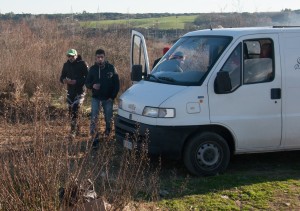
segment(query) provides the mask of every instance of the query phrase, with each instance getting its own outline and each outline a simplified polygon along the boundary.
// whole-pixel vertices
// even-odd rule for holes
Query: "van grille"
[[[126,139],[135,141],[140,142],[144,141],[146,136],[145,135],[140,133],[139,126],[137,122],[123,118],[124,117],[117,116],[115,122],[115,131],[117,139],[122,139],[119,141],[122,141]]]

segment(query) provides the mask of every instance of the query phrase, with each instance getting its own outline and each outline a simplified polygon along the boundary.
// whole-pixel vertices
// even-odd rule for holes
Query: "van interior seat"
[[[268,58],[255,58],[253,59],[248,59],[244,60],[244,83],[254,83],[270,81],[272,78],[272,59]]]

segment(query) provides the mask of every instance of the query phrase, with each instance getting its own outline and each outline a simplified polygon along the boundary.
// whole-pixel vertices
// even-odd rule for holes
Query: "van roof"
[[[207,29],[189,32],[183,36],[198,36],[200,35],[204,36],[208,35],[223,36],[228,36],[237,37],[245,35],[254,34],[274,33],[296,32],[300,33],[300,27],[288,27],[290,26],[284,27],[274,27],[272,26],[268,27],[250,27],[230,28],[219,28]]]

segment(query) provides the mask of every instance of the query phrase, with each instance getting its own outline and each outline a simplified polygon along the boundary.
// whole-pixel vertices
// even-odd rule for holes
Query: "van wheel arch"
[[[193,137],[205,132],[210,132],[215,133],[223,137],[226,141],[230,149],[230,154],[231,156],[235,154],[235,149],[236,151],[235,144],[235,140],[231,131],[224,127],[219,125],[207,125],[205,126],[199,126],[196,131],[195,131],[185,138],[185,142],[183,144],[181,154],[183,157],[184,150],[189,140],[191,140]]]
[[[215,175],[219,173],[223,173],[226,169],[229,163],[231,152],[230,148],[231,148],[225,138],[218,133],[211,131],[206,131],[204,132],[198,133],[190,138],[186,143],[183,150],[183,160],[186,167],[192,175],[203,176],[210,176]]]

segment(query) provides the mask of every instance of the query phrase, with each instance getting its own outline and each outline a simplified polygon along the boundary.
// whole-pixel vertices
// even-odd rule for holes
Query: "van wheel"
[[[185,148],[183,156],[185,167],[193,174],[199,176],[211,176],[220,173],[224,172],[228,165],[230,158],[230,152],[229,147],[225,139],[221,136],[215,133],[211,132],[205,132],[200,134],[199,134],[190,139]]]

